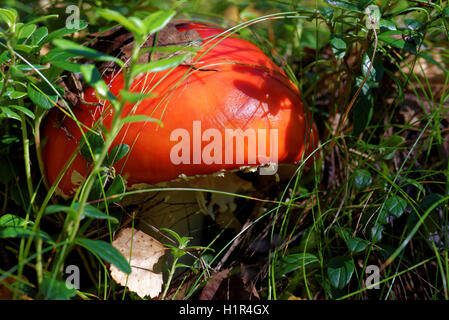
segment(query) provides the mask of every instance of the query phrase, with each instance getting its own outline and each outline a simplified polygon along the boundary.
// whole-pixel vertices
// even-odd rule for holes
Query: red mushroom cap
[[[213,40],[205,39],[224,32],[218,27],[188,22],[177,24],[178,31],[195,30],[204,40],[201,48],[194,58],[195,69],[183,64],[174,69],[141,75],[133,82],[132,91],[141,92],[150,90],[158,96],[142,100],[137,106],[126,104],[121,116],[144,115],[159,119],[163,122],[163,127],[153,122],[137,122],[125,124],[112,145],[127,144],[130,148],[129,155],[114,165],[116,172],[121,173],[130,185],[138,183],[152,184],[175,179],[182,175],[190,176],[201,175],[248,166],[261,165],[271,160],[256,156],[256,164],[250,164],[248,140],[241,149],[234,142],[231,146],[234,157],[232,163],[225,163],[226,145],[225,130],[250,129],[259,134],[258,128],[266,131],[266,155],[270,155],[270,129],[276,129],[278,153],[277,163],[295,163],[310,154],[318,144],[318,134],[315,125],[306,119],[299,92],[295,86],[275,64],[254,44],[234,36],[220,36]],[[82,135],[74,121],[64,115],[55,107],[48,116],[43,133],[47,140],[43,150],[43,156],[48,182],[53,183],[64,168],[81,141]],[[104,126],[109,127],[113,112],[108,102],[103,106],[93,106],[81,104],[73,111],[79,121],[90,127],[99,119]],[[73,194],[81,176],[87,176],[89,168],[87,161],[78,153],[59,185],[60,191],[67,195]],[[196,151],[205,152],[205,147],[212,141],[201,141],[201,136],[207,129],[214,129],[222,135],[222,163],[206,164]],[[190,135],[190,163],[175,164],[172,159],[174,147],[181,142],[170,136],[180,130]],[[123,77],[120,73],[104,77],[112,93],[117,96],[124,86]],[[99,102],[93,89],[89,88],[84,91],[84,99],[89,102]],[[243,157],[243,163],[237,163],[238,157]],[[198,126],[201,130],[198,141]],[[258,156],[262,152],[257,146]]]

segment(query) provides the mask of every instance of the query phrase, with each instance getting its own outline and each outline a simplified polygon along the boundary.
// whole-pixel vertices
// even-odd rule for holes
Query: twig
[[[244,234],[240,234],[234,241],[233,243],[226,253],[222,258],[219,263],[218,263],[216,268],[217,270],[221,270],[222,267],[229,257],[235,248],[237,247],[241,240],[241,238],[243,235]],[[245,223],[242,228],[242,230],[246,229],[249,225],[250,224],[250,220],[248,219]]]

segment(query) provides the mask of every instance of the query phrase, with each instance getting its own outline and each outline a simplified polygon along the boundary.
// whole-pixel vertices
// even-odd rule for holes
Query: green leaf
[[[83,211],[81,217],[83,219],[86,217],[93,219],[106,220],[110,220],[114,223],[118,223],[118,219],[112,216],[107,215],[95,207],[88,204],[84,206]],[[65,212],[71,215],[75,214],[78,209],[80,204],[77,202],[72,207],[60,205],[52,205],[48,206],[45,210],[45,214],[52,214],[58,212]]]
[[[40,70],[44,70],[49,68],[46,66],[34,64],[31,64],[31,66],[27,64],[18,64],[14,66],[16,69],[22,72],[25,71],[25,72],[29,71]]]
[[[446,5],[442,11],[442,13],[445,18],[449,18],[449,5]]]
[[[394,216],[398,218],[402,215],[405,210],[407,206],[407,202],[402,197],[398,196],[392,196],[385,201],[384,208],[389,216]]]
[[[53,214],[59,212],[65,212],[69,214],[73,214],[76,212],[74,208],[68,206],[60,205],[49,205],[45,208],[44,213],[45,214]]]
[[[352,233],[345,229],[342,229],[341,232],[342,236],[348,247],[351,252],[357,253],[363,251],[369,245],[369,241],[362,239],[361,238],[352,236]]]
[[[68,300],[76,294],[76,288],[67,286],[66,282],[61,280],[56,279],[52,280],[52,276],[50,274],[46,274],[43,280],[40,288],[42,292],[47,300]]]
[[[338,289],[333,287],[328,277],[324,275],[323,276],[320,274],[316,274],[314,278],[316,279],[318,283],[323,289],[326,295],[331,299],[337,299],[342,297],[346,294],[345,293],[344,289]]]
[[[16,227],[10,226],[12,227],[1,227],[0,230],[0,238],[39,238],[51,243],[53,241],[49,235],[45,232],[44,231],[40,231],[37,233],[33,232],[31,229],[22,227]]]
[[[69,63],[68,59],[77,57],[77,55],[64,50],[59,48],[55,48],[47,53],[45,56],[41,57],[41,63],[45,64],[46,63],[50,63],[54,66],[61,69],[76,73],[81,73],[81,67],[80,69],[81,64],[70,62]]]
[[[392,46],[409,52],[413,54],[417,54],[417,41],[423,36],[417,33],[412,37],[407,37],[405,33],[401,31],[395,30],[389,30],[391,31],[386,31],[378,35],[378,39],[384,43]]]
[[[14,88],[10,87],[8,88],[7,88],[3,97],[6,97],[12,100],[20,99],[25,97],[27,94],[26,92],[16,91]],[[9,105],[8,106],[9,108]]]
[[[125,155],[129,152],[130,148],[127,144],[118,144],[120,145],[116,145],[111,151],[108,156],[106,163],[107,166],[110,166],[121,160]]]
[[[109,100],[113,106],[115,110],[118,110],[119,104],[117,99],[110,91],[108,87],[102,78],[102,77],[97,68],[93,65],[82,65],[80,68],[83,76],[87,83],[93,87],[100,98]]]
[[[170,244],[165,244],[165,247],[169,248],[174,257],[174,259],[178,259],[185,255],[186,255],[186,251],[179,248]]]
[[[64,27],[56,30],[52,32],[45,38],[43,43],[42,44],[46,43],[51,42],[55,39],[61,38],[66,35],[68,35],[76,32],[82,30],[88,26],[88,22],[82,20],[80,21],[79,22],[79,28],[70,28]]]
[[[383,152],[384,150],[384,154],[383,159],[386,160],[391,160],[394,156],[397,150],[404,142],[404,138],[398,135],[394,135],[381,142],[380,146]]]
[[[403,32],[398,30],[390,30],[382,33],[378,35],[378,39],[383,42],[394,47],[402,49],[405,45],[405,41],[402,38]]]
[[[196,274],[200,273],[199,272],[198,269],[197,269],[191,265],[189,265],[182,263],[177,263],[175,266],[176,269],[180,268],[184,268],[189,269],[195,273]]]
[[[146,29],[147,34],[155,33],[165,27],[175,14],[175,11],[171,10],[169,11],[159,11],[151,14],[147,17],[144,19],[143,23]]]
[[[170,229],[166,228],[160,228],[160,230],[166,232],[175,238],[179,245],[184,244],[184,242],[185,240],[176,232]],[[171,245],[166,245],[169,246]]]
[[[422,27],[422,23],[419,21],[415,19],[405,19],[404,22],[408,29],[415,30],[420,29]]]
[[[13,46],[16,51],[21,51],[27,53],[25,54],[30,54],[33,50],[38,48],[38,46],[33,45],[29,45],[17,44]]]
[[[142,48],[140,52],[143,54],[144,53],[149,52],[153,53],[154,52],[159,52],[163,53],[167,56],[171,54],[177,54],[181,51],[184,52],[188,52],[192,54],[192,55],[198,53],[198,51],[202,48],[200,47],[187,46],[185,43],[184,45],[171,45],[156,47],[148,47]],[[163,54],[161,58],[166,58]]]
[[[112,183],[109,187],[106,193],[106,198],[113,197],[109,199],[108,198],[108,202],[115,202],[120,201],[123,197],[123,193],[124,193],[126,189],[125,184],[123,178],[119,175],[117,175],[114,179]]]
[[[97,9],[97,13],[103,18],[110,21],[114,21],[117,22],[124,27],[134,34],[137,35],[141,35],[146,32],[145,31],[137,26],[136,24],[121,14],[119,12],[108,9]]]
[[[69,71],[70,72],[77,73],[81,72],[81,66],[80,64],[64,61],[60,61],[56,60],[51,62],[52,65],[63,70]]]
[[[351,11],[362,12],[357,5],[355,5],[352,3],[348,1],[338,0],[325,0],[326,3],[330,6],[336,8],[347,10]]]
[[[154,122],[158,124],[159,126],[163,127],[163,123],[158,119],[153,118],[148,116],[142,115],[132,115],[134,116],[129,116],[120,120],[124,123],[143,122]]]
[[[374,0],[359,0],[357,5],[359,5],[357,6],[361,9],[367,8],[366,7],[374,2]]]
[[[374,110],[374,101],[371,89],[368,82],[365,83],[354,105],[354,111],[353,116],[354,122],[353,135],[358,136],[363,133],[363,132],[369,124],[372,118]],[[356,77],[356,86],[359,87],[363,81],[363,77]]]
[[[87,217],[93,219],[106,220],[110,220],[114,223],[118,223],[118,219],[112,216],[107,215],[95,207],[91,205],[85,205],[83,211],[82,218]],[[77,210],[79,206],[79,202],[74,204],[74,209]]]
[[[16,120],[21,121],[21,117],[17,113],[6,107],[0,107],[1,113],[1,118],[7,118]]]
[[[11,29],[15,24],[17,17],[17,12],[14,10],[0,8],[0,19],[4,21],[8,26]]]
[[[50,51],[44,56],[42,58],[42,63],[46,63],[56,61],[66,61],[70,58],[74,58],[77,57],[77,54],[74,54],[59,48],[55,48]]]
[[[102,149],[104,145],[104,139],[100,131],[98,130],[93,131],[95,132],[89,131],[83,136],[83,141],[84,141],[83,145],[80,150],[80,152],[84,159],[90,162],[94,159],[91,157],[101,153]]]
[[[2,65],[8,62],[11,58],[8,51],[6,50],[5,50],[1,53],[0,54],[0,64],[2,64]],[[0,82],[0,89],[2,88],[3,84],[3,82]]]
[[[392,30],[397,30],[397,28],[394,22],[390,20],[382,19],[382,17],[379,21],[379,25],[381,32]]]
[[[384,68],[382,60],[379,56],[380,55],[376,55],[374,59],[373,64],[370,70],[370,74],[368,76],[367,81],[379,82],[382,80],[384,72]],[[372,52],[368,52],[370,53],[365,54],[363,59],[362,66],[362,73],[364,77],[365,77],[368,71],[372,54]]]
[[[129,21],[134,24],[135,27],[139,30],[139,34],[141,35],[145,35],[145,27],[142,20],[137,17],[133,16],[132,16],[128,18]]]
[[[386,224],[392,221],[392,216],[388,214],[388,210],[387,210],[384,208],[382,208],[378,215],[377,222],[375,223],[382,224]]]
[[[40,27],[32,34],[30,44],[33,45],[39,45],[42,40],[48,35],[48,31],[47,27]]]
[[[26,76],[24,72],[20,69],[20,67],[18,69],[18,66],[22,66],[23,65],[15,65],[11,66],[11,74],[12,78],[16,78],[17,79],[21,78],[25,78]],[[20,82],[20,85],[26,85],[22,82]],[[15,83],[19,83],[18,81],[14,81]],[[14,90],[12,87],[10,88]],[[8,87],[7,89],[9,89]]]
[[[384,227],[379,223],[377,224],[375,224],[371,229],[371,237],[372,241],[377,242],[381,240],[382,238],[382,234],[384,230]]]
[[[276,271],[276,275],[280,277],[281,276],[296,270],[305,266],[319,261],[319,260],[315,255],[308,253],[297,253],[293,254],[290,254],[283,257],[277,261],[277,265],[275,269]]]
[[[85,47],[74,42],[69,40],[63,39],[55,39],[52,43],[57,47],[70,53],[75,55],[90,58],[99,61],[110,61],[114,62],[120,66],[125,67],[123,61],[119,59],[112,56],[107,55],[100,52],[91,48]]]
[[[182,63],[187,57],[191,56],[192,53],[184,54],[164,59],[155,61],[143,64],[139,64],[132,67],[132,76],[136,76],[143,73],[155,72],[159,72],[167,69],[176,67]]]
[[[334,9],[330,7],[324,7],[318,11],[320,12],[320,13],[325,19],[328,23],[331,23],[334,17]]]
[[[331,259],[329,262],[327,270],[327,274],[332,285],[334,288],[341,289],[347,285],[351,279],[354,271],[354,266],[352,258],[348,257],[339,256]]]
[[[82,238],[79,238],[74,241],[79,245],[82,246],[90,251],[97,256],[112,264],[122,271],[127,274],[131,274],[131,267],[127,261],[120,252],[109,243],[102,241],[98,240],[94,240]]]
[[[50,90],[44,85],[37,86],[31,83],[29,83],[27,87],[27,90],[29,98],[31,99],[33,103],[40,107],[44,109],[49,109],[53,107],[56,103],[57,101],[57,96],[54,92],[50,93]]]
[[[34,113],[30,110],[24,107],[16,105],[10,105],[7,107],[15,109],[21,112],[25,115],[31,118],[32,119],[36,118],[35,117]]]
[[[366,170],[362,169],[359,169],[355,171],[354,182],[355,188],[358,190],[362,190],[370,186],[372,182],[372,178],[370,172]]]
[[[30,38],[32,34],[36,31],[37,27],[35,24],[27,24],[29,25],[25,25],[21,28],[20,29],[17,35],[18,41],[20,43],[24,43]]]
[[[346,42],[342,40],[342,39],[338,37],[332,36],[330,43],[332,50],[334,54],[337,59],[341,59],[345,56],[346,50]]]
[[[25,219],[12,214],[5,214],[0,217],[0,227],[25,227],[29,225],[33,225],[31,221],[26,221]]]
[[[104,220],[110,220],[115,223],[118,223],[118,219],[114,217],[105,214],[93,206],[88,204],[84,206],[83,211],[81,215],[81,219],[84,219],[86,217],[93,219]],[[72,207],[65,206],[59,205],[51,205],[45,208],[45,214],[50,214],[58,212],[65,212],[72,215],[77,211],[80,205],[77,201]]]
[[[369,245],[369,241],[362,239],[358,237],[354,237],[352,238],[348,238],[346,242],[350,251],[356,253],[363,251]]]
[[[57,14],[53,14],[49,15],[43,16],[36,17],[38,18],[33,19],[26,24],[35,24],[39,22],[45,21],[49,19],[54,19],[59,18],[59,15]]]
[[[151,98],[156,96],[157,95],[152,93],[138,92],[132,92],[125,90],[121,90],[120,93],[121,96],[124,101],[131,103],[135,103],[137,102],[145,100],[143,99]]]
[[[105,185],[108,178],[107,172],[103,172],[99,175],[101,176],[95,175],[94,179],[95,179],[88,199],[91,201],[101,199],[104,197],[103,190]],[[101,204],[98,205],[102,206]]]

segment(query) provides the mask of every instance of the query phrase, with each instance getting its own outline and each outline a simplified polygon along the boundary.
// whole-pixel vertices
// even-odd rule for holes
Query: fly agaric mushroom
[[[122,116],[135,115],[145,115],[162,120],[163,127],[153,122],[137,122],[125,124],[112,145],[126,144],[131,147],[128,155],[114,165],[115,171],[122,174],[129,188],[136,188],[141,185],[186,186],[198,186],[232,192],[240,190],[229,186],[225,180],[247,190],[251,185],[233,175],[231,171],[249,167],[255,168],[272,163],[281,164],[295,164],[310,154],[318,144],[318,134],[315,125],[306,117],[298,90],[277,65],[272,61],[255,45],[238,37],[221,34],[224,30],[217,27],[191,22],[171,22],[169,31],[179,33],[177,38],[188,39],[193,34],[197,42],[202,39],[202,45],[193,60],[170,70],[140,75],[134,82],[131,90],[135,92],[146,92],[151,88],[155,97],[147,98],[135,105],[130,103],[125,105]],[[70,119],[54,108],[50,113],[45,125],[43,134],[47,139],[42,153],[48,181],[53,184],[82,140],[82,135],[74,121]],[[83,97],[89,104],[80,103],[73,111],[77,119],[90,128],[98,121],[107,128],[110,124],[113,112],[107,101],[102,105],[93,105],[99,101],[93,88],[86,88]],[[89,163],[78,153],[58,185],[59,195],[71,196],[90,170]],[[105,75],[105,80],[113,94],[117,96],[124,86],[123,74],[115,72]],[[226,207],[226,199],[217,195],[216,202],[220,207]],[[187,201],[177,192],[174,202],[179,204]],[[163,208],[158,208],[161,215],[170,216]],[[199,200],[196,208],[204,207]]]

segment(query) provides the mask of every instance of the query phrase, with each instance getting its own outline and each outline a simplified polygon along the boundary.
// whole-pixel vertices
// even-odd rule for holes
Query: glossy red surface
[[[241,150],[232,145],[234,155],[243,153],[244,163],[205,164],[198,151],[203,152],[210,141],[199,141],[197,132],[193,132],[194,122],[200,123],[202,134],[208,129],[216,129],[223,137],[222,145],[223,163],[226,150],[225,129],[255,129],[266,129],[266,150],[270,150],[269,129],[276,129],[278,136],[278,163],[293,163],[301,159],[306,142],[309,147],[305,155],[309,154],[318,143],[318,134],[315,126],[306,120],[299,92],[278,67],[254,44],[234,36],[221,36],[215,39],[205,39],[222,33],[223,29],[184,21],[177,26],[181,31],[193,28],[204,38],[202,47],[195,57],[193,65],[201,70],[195,70],[186,65],[181,65],[173,70],[146,74],[138,77],[133,83],[132,90],[137,92],[142,91],[156,93],[156,97],[147,99],[137,104],[126,104],[121,117],[129,115],[146,115],[162,120],[163,128],[152,122],[138,122],[125,125],[115,140],[113,146],[123,142],[131,147],[130,155],[115,165],[116,172],[122,174],[129,184],[142,183],[152,184],[177,178],[180,174],[191,175],[212,173],[224,169],[234,169],[248,164],[248,143]],[[55,107],[49,114],[42,134],[47,139],[43,152],[44,161],[49,182],[55,181],[80,142],[81,134],[75,122],[66,117]],[[91,127],[101,116],[100,122],[109,128],[113,113],[107,102],[104,107],[80,105],[74,111],[77,119]],[[75,171],[86,177],[90,165],[78,154],[59,184],[59,188],[67,195],[73,194],[80,176]],[[183,129],[190,134],[190,164],[174,164],[170,155],[178,140],[172,141],[169,136],[178,129]],[[105,78],[112,92],[117,96],[123,87],[123,76],[119,74]],[[97,101],[93,88],[85,89],[85,101]],[[201,164],[194,164],[194,157],[200,160]],[[265,162],[257,158],[257,164]],[[201,143],[194,144],[195,139]]]

